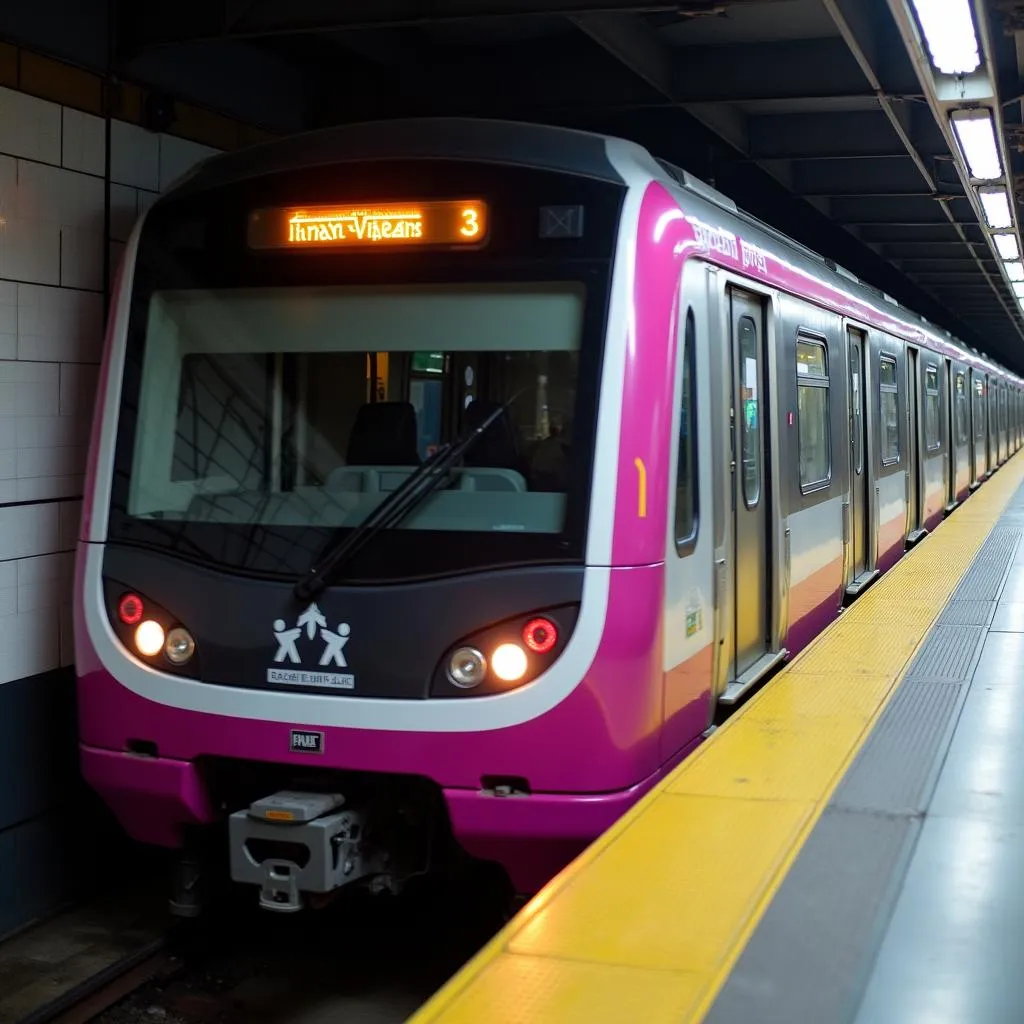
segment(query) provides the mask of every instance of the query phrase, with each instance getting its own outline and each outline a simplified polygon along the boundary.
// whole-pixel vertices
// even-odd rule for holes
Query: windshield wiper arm
[[[380,530],[395,526],[425,500],[447,476],[448,470],[511,405],[523,393],[521,389],[491,413],[471,432],[439,449],[431,458],[414,472],[379,505],[336,547],[322,559],[318,557],[308,571],[294,586],[294,593],[301,600],[311,600],[321,593],[330,574],[344,561],[365,545]]]

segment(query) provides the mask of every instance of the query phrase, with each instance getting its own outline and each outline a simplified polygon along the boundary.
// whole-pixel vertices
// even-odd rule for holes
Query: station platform
[[[1024,921],[1024,458],[1012,458],[671,774],[544,889],[413,1017],[410,1024],[642,1021],[647,1024],[703,1020],[723,1024],[1002,1022],[1024,1021],[1024,985],[1019,938]]]

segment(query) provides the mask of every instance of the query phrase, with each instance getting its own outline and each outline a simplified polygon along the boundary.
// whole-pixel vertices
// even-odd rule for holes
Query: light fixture
[[[558,632],[556,625],[551,620],[544,617],[539,617],[529,621],[523,629],[523,639],[527,646],[534,652],[540,654],[545,654],[551,651],[557,642]]]
[[[1024,281],[1024,264],[1018,261],[1009,261],[1004,263],[1004,268],[1010,281]]]
[[[522,678],[526,673],[528,666],[527,656],[519,645],[505,642],[499,645],[493,652],[491,656],[491,670],[501,680],[507,682],[513,682]]]
[[[134,638],[137,650],[145,656],[150,657],[155,656],[164,648],[165,634],[163,627],[157,622],[153,620],[144,620],[137,627]]]
[[[486,660],[481,652],[475,648],[466,646],[458,648],[450,657],[448,667],[448,676],[452,683],[461,688],[466,689],[473,688],[483,681],[487,667]]]
[[[189,661],[194,654],[196,645],[193,636],[183,627],[174,627],[167,635],[164,647],[165,656],[173,664],[180,666]]]
[[[132,593],[126,593],[120,600],[118,606],[118,615],[123,623],[130,626],[135,625],[142,621],[144,613],[144,606],[141,598]]]
[[[1024,282],[1015,282],[1012,286],[1015,294],[1018,298],[1024,300]]]
[[[1003,170],[996,140],[992,115],[987,108],[956,109],[950,116],[954,132],[972,178],[983,181],[992,181],[1002,177]]]
[[[978,190],[979,197],[989,227],[993,229],[1005,229],[1012,228],[1013,222],[1008,196],[1005,188],[1000,186],[995,188],[983,188]]]
[[[976,71],[981,63],[977,37],[971,13],[969,0],[911,0],[933,65],[938,72],[946,74],[964,74]]]
[[[1016,236],[1013,232],[994,233],[992,237],[1001,258],[1006,261],[1016,260],[1020,260],[1020,253]]]

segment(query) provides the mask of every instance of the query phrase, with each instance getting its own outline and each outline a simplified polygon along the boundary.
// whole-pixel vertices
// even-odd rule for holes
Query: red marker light
[[[127,625],[135,625],[142,621],[144,611],[144,607],[141,598],[133,594],[126,594],[121,599],[118,606],[118,615],[122,622]]]
[[[529,621],[523,629],[523,639],[529,649],[535,653],[542,654],[549,652],[555,646],[558,637],[557,628],[553,622],[545,618],[536,618]]]

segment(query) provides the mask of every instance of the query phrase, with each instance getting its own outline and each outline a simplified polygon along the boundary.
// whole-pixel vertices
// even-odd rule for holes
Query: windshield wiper
[[[462,437],[443,446],[400,485],[380,504],[336,547],[320,560],[320,555],[307,572],[294,586],[294,593],[301,600],[311,600],[320,594],[326,586],[329,575],[381,530],[394,527],[423,502],[447,477],[448,470],[512,404],[523,393],[521,389],[491,413],[474,429]]]

